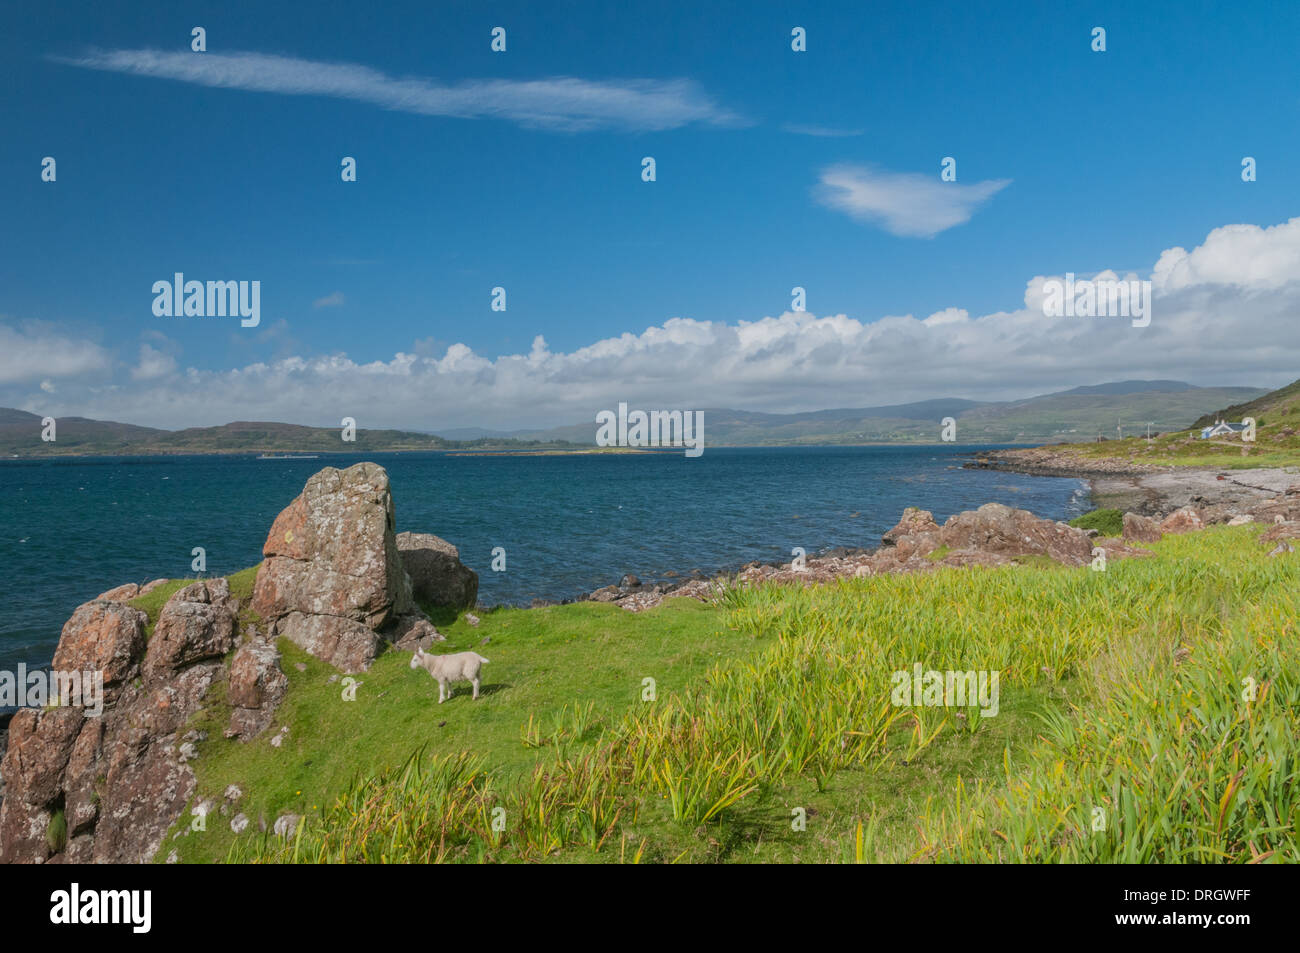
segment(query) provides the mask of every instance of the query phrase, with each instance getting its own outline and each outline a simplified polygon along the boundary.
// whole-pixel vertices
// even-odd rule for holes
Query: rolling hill
[[[1252,408],[1258,417],[1285,408],[1295,414],[1300,384],[1270,393],[1251,387],[1202,388],[1175,381],[1123,381],[1076,388],[1017,401],[983,402],[958,398],[941,398],[903,404],[779,414],[720,408],[704,409],[707,446],[777,446],[939,442],[943,418],[956,419],[958,444],[1093,442],[1099,435],[1114,436],[1120,424],[1124,434],[1144,433],[1149,422],[1152,432],[1179,431],[1216,416],[1206,408],[1226,407],[1219,415],[1240,415]],[[57,418],[57,442],[41,441],[41,416],[21,410],[0,409],[0,454],[15,456],[276,452],[577,449],[595,444],[596,424],[592,421],[539,431],[462,428],[444,435],[400,430],[357,430],[355,443],[342,445],[338,429],[271,422],[240,421],[218,426],[170,431],[78,417]]]
[[[982,402],[951,397],[904,404],[786,414],[774,414],[714,408],[704,410],[706,443],[710,446],[839,445],[904,442],[938,442],[942,419],[951,416],[957,421],[957,443],[1006,443],[1081,442],[1114,435],[1121,424],[1125,434],[1141,431],[1166,432],[1185,429],[1210,407],[1257,398],[1266,391],[1249,387],[1202,388],[1176,381],[1121,381],[1102,384],[1006,402]],[[596,426],[594,422],[518,434],[534,439],[562,439],[576,443],[594,443]]]
[[[1247,402],[1226,407],[1213,413],[1203,415],[1192,424],[1193,429],[1211,425],[1218,420],[1238,421],[1247,416],[1255,417],[1257,425],[1300,428],[1300,379],[1288,385],[1267,393]]]

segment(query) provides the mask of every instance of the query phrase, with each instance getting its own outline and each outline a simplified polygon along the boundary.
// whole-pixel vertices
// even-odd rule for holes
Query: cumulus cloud
[[[1260,290],[1277,289],[1300,278],[1300,217],[1281,224],[1265,228],[1246,224],[1227,225],[1213,230],[1203,244],[1189,253],[1181,246],[1162,252],[1151,277],[1155,288],[1160,291],[1171,291],[1203,285],[1232,285]]]
[[[867,321],[857,317],[790,312],[732,324],[676,317],[642,331],[604,338],[568,352],[556,352],[538,335],[525,353],[487,357],[460,343],[423,342],[383,360],[359,361],[345,354],[295,355],[223,370],[171,369],[142,347],[138,367],[160,371],[126,385],[83,380],[74,373],[60,376],[57,400],[46,394],[38,404],[48,412],[78,414],[164,427],[197,426],[250,418],[335,426],[343,416],[355,416],[360,426],[434,430],[471,425],[509,429],[593,421],[595,413],[624,401],[643,408],[735,408],[779,412],[876,405],[947,396],[1002,400],[1127,378],[1180,379],[1196,384],[1277,386],[1295,379],[1300,362],[1300,275],[1286,255],[1300,227],[1300,217],[1283,226],[1218,228],[1192,252],[1171,249],[1158,257],[1156,272],[1172,257],[1194,263],[1155,295],[1151,325],[1135,329],[1127,318],[1046,318],[1041,306],[1042,275],[1025,284],[1024,307],[983,315],[953,306],[925,316],[895,315]],[[23,406],[8,388],[0,386],[0,404]],[[26,372],[23,381],[55,376],[45,370]],[[1223,262],[1251,262],[1239,270]]]
[[[147,344],[141,344],[139,352],[139,360],[129,373],[132,379],[138,381],[148,381],[167,376],[175,372],[177,368],[177,362],[172,356]]]
[[[667,130],[691,124],[740,125],[744,120],[718,104],[693,81],[643,79],[596,81],[570,77],[557,77],[529,80],[475,80],[450,84],[419,77],[393,77],[361,64],[317,61],[255,52],[193,52],[144,49],[93,50],[80,57],[53,57],[54,61],[85,68],[191,83],[203,86],[290,95],[315,95],[360,102],[389,110],[435,116],[502,119],[532,127],[574,132],[610,127],[650,131]]]
[[[11,326],[0,324],[0,385],[31,382],[41,378],[55,378],[77,376],[107,371],[111,368],[112,358],[108,351],[96,344],[60,330],[50,324],[42,322],[26,322],[21,325]]]
[[[929,237],[970,220],[976,209],[1009,184],[1011,180],[990,180],[969,185],[940,181],[938,177],[912,173],[895,173],[855,164],[839,164],[824,169],[813,195],[821,204],[844,213],[861,222],[878,225],[895,235],[911,237]]]

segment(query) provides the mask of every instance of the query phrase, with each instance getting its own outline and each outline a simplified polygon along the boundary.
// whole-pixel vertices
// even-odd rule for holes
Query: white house
[[[1219,420],[1212,426],[1204,427],[1201,432],[1200,439],[1208,439],[1219,436],[1229,436],[1243,432],[1246,428],[1245,423],[1232,423],[1226,422]]]

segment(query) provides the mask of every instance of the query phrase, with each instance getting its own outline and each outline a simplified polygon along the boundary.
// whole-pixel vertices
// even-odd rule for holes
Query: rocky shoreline
[[[1097,535],[995,504],[955,515],[940,528],[929,512],[908,508],[899,524],[884,535],[881,548],[840,549],[807,558],[802,569],[787,563],[750,562],[737,571],[720,571],[709,576],[697,575],[681,583],[643,586],[635,576],[625,575],[619,584],[602,587],[580,599],[615,604],[630,611],[644,611],[673,596],[709,600],[727,586],[775,582],[808,584],[884,573],[926,571],[944,566],[999,565],[1039,554],[1070,565],[1084,565],[1094,545],[1106,552],[1108,558],[1148,554],[1126,547],[1117,548],[1113,539],[1097,538],[1084,551],[1076,536],[1069,559],[1045,544],[1043,524],[1061,527],[1093,540]],[[1188,468],[1170,469],[1102,460],[1082,466],[1048,447],[981,452],[965,467],[1088,480],[1094,506],[1125,511],[1125,543],[1158,540],[1164,532],[1184,532],[1214,524],[1251,522],[1287,524],[1265,538],[1287,545],[1292,521],[1300,520],[1300,468],[1264,468],[1227,472]],[[963,534],[962,526],[977,526],[979,532]],[[1016,523],[1028,532],[1017,534]],[[537,601],[534,605],[560,604]]]
[[[1092,502],[1095,508],[1113,508],[1159,518],[1188,505],[1206,511],[1211,522],[1217,522],[1220,515],[1226,514],[1224,521],[1249,509],[1252,505],[1282,493],[1300,478],[1300,467],[1225,470],[1197,467],[1167,467],[1139,464],[1118,460],[1081,460],[1069,452],[1047,447],[980,452],[965,467],[976,469],[990,469],[1032,475],[1083,479],[1089,483]]]

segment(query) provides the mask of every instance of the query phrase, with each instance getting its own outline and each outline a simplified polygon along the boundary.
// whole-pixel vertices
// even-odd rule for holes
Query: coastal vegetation
[[[1091,511],[1069,521],[1069,525],[1083,529],[1094,529],[1104,536],[1119,536],[1123,528],[1123,511],[1115,508],[1104,508]]]
[[[1257,540],[1263,526],[1214,527],[1151,544],[1154,557],[1115,562],[1103,573],[1044,563],[846,579],[818,586],[732,587],[714,605],[676,598],[641,614],[596,603],[491,611],[438,625],[448,640],[437,650],[487,653],[482,700],[470,702],[466,688],[440,707],[434,682],[408,669],[404,652],[387,652],[359,677],[352,702],[334,669],[281,639],[289,690],[276,721],[286,728],[243,743],[225,739],[220,697],[200,714],[195,806],[237,786],[251,824],[240,836],[214,814],[200,833],[183,813],[158,853],[184,861],[905,861],[1272,862],[1300,860],[1300,748],[1293,713],[1300,709],[1300,593],[1293,553],[1270,559]],[[983,717],[979,705],[914,707],[891,703],[891,675],[917,663],[934,670],[1000,672],[1001,695],[996,717]],[[296,816],[288,838],[269,829],[285,813]],[[230,579],[232,591],[251,586],[251,570]],[[136,603],[155,617],[161,597]]]

